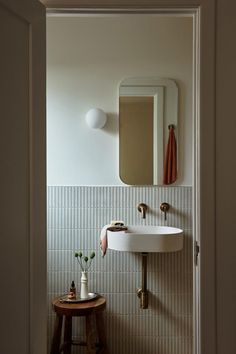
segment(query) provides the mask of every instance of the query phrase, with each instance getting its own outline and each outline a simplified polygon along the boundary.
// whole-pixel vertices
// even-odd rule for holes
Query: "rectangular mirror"
[[[165,170],[167,167],[164,162],[169,138],[169,126],[173,126],[175,133],[175,139],[177,138],[178,116],[178,89],[176,84],[173,80],[162,78],[147,77],[141,78],[130,78],[122,81],[119,88],[119,171],[121,180],[125,183],[131,185],[158,185],[163,184]],[[174,163],[176,164],[175,168],[177,171],[177,155]],[[175,167],[169,166],[173,169]]]

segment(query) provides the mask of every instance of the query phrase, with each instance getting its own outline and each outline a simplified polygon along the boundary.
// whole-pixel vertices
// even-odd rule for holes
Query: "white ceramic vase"
[[[88,282],[87,273],[86,271],[82,271],[81,280],[80,299],[84,299],[88,298]]]

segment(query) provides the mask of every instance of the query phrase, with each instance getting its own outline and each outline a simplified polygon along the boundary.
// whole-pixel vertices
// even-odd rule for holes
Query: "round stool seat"
[[[52,302],[52,306],[53,306],[55,312],[61,315],[70,316],[85,316],[88,314],[93,313],[104,310],[106,306],[106,300],[104,297],[100,296],[96,299],[85,302],[73,303],[69,303],[61,302],[58,298],[53,300]]]
[[[56,319],[55,323],[53,339],[51,349],[51,354],[58,354],[62,352],[66,354],[71,354],[71,345],[75,344],[85,346],[87,347],[87,353],[104,353],[108,353],[107,349],[105,332],[103,319],[102,314],[106,307],[106,299],[102,296],[98,295],[100,296],[96,299],[85,302],[73,303],[60,302],[60,298],[53,299],[52,304],[53,308],[56,314]],[[86,342],[76,342],[72,340],[72,317],[77,317],[79,316],[84,316],[86,320]],[[97,334],[99,342],[95,344],[92,327],[93,329],[92,322],[95,316],[96,324]],[[61,338],[62,326],[63,318],[65,323],[64,328],[64,339],[61,345]]]

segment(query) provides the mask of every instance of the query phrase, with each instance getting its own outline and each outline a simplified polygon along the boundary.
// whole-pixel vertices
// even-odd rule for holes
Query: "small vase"
[[[80,298],[83,299],[89,298],[88,297],[88,282],[87,273],[86,271],[82,271],[81,282]]]

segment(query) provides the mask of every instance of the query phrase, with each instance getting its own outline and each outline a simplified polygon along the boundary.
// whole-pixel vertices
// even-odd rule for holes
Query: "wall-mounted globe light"
[[[107,119],[106,113],[101,109],[99,108],[92,108],[94,109],[90,109],[86,114],[86,121],[88,126],[93,129],[99,129],[103,128],[106,123]]]

